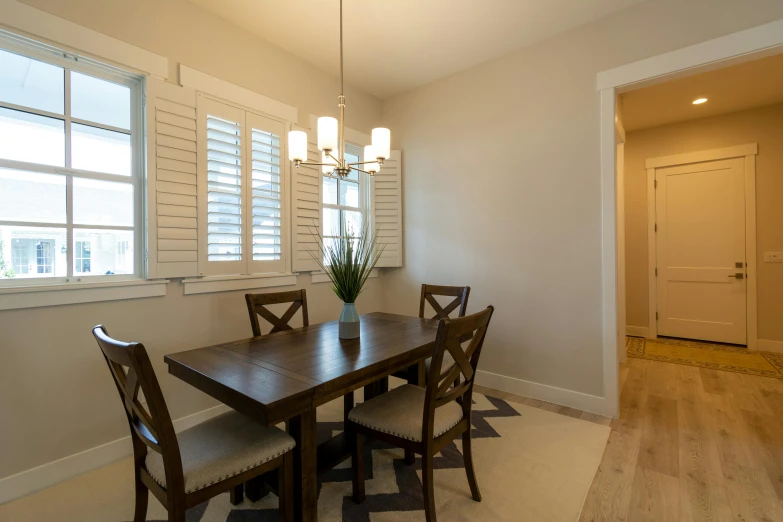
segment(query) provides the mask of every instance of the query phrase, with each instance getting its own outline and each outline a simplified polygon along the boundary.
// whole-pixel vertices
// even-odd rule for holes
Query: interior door
[[[740,344],[746,344],[746,291],[744,159],[738,158],[656,169],[656,214],[658,335]]]

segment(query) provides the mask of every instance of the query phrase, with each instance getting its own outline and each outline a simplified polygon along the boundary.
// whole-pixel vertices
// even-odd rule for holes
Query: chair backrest
[[[475,314],[455,319],[441,319],[438,327],[435,350],[427,383],[423,428],[423,440],[432,440],[435,410],[453,401],[460,402],[466,417],[469,415],[472,402],[472,390],[481,351],[487,330],[494,310],[492,305]],[[441,367],[446,352],[450,354],[455,362],[444,371]]]
[[[293,291],[258,294],[247,294],[245,295],[253,333],[255,337],[262,335],[260,326],[258,316],[262,317],[272,325],[271,333],[293,329],[288,323],[298,310],[302,308],[303,325],[308,327],[309,323],[306,294],[306,290],[302,289]],[[292,304],[281,317],[277,317],[264,306],[292,302]]]
[[[167,490],[178,487],[184,488],[181,458],[174,428],[157,379],[144,346],[139,343],[126,343],[112,339],[102,325],[97,325],[92,331],[107,363],[123,404],[131,432],[136,463],[142,464],[148,448],[162,454],[166,475]],[[143,393],[147,408],[139,400],[139,390]]]
[[[431,319],[443,319],[448,318],[451,312],[459,308],[458,316],[463,317],[465,316],[470,290],[470,286],[460,287],[422,284],[420,302],[419,317],[424,319],[425,307],[427,301],[437,314]],[[452,296],[456,298],[443,308],[435,298],[435,296]]]

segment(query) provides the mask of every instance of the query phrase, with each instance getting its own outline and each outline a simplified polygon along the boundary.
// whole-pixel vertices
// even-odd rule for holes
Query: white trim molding
[[[116,64],[129,67],[162,78],[167,78],[169,74],[168,58],[106,35],[14,0],[0,0],[0,11],[3,15],[0,19],[0,27],[6,27],[13,31],[17,30],[61,46],[67,46],[76,52],[81,51],[98,58],[110,60]]]
[[[38,285],[19,287],[6,287],[0,288],[0,311],[74,304],[165,296],[168,280],[129,280],[131,281],[93,282],[79,282],[49,285]]]
[[[680,154],[654,158],[650,158],[646,160],[646,168],[651,169],[704,162],[735,158],[754,155],[758,155],[758,144],[754,143],[750,143],[742,145]]]
[[[216,276],[212,277],[189,278],[182,281],[184,295],[191,295],[220,292],[287,286],[292,286],[297,284],[297,274],[270,274],[267,275]]]
[[[132,446],[130,436],[116,440],[10,476],[0,479],[0,504],[5,503],[91,471],[128,457],[132,454]],[[226,412],[230,411],[229,406],[219,405],[172,421],[175,431],[180,432]]]
[[[180,74],[180,84],[185,87],[190,87],[197,91],[215,96],[224,100],[238,104],[249,109],[259,111],[263,113],[280,119],[284,121],[296,123],[298,119],[298,112],[297,108],[248,89],[202,72],[184,65],[180,64],[179,68]]]
[[[772,340],[758,339],[757,346],[756,350],[770,352],[783,353],[783,341],[776,341]]]
[[[485,371],[477,370],[475,380],[476,384],[490,388],[573,408],[610,417],[616,416],[613,406],[603,397],[583,393],[498,374]]]
[[[649,327],[631,326],[626,326],[626,334],[629,336],[649,338],[650,332]]]

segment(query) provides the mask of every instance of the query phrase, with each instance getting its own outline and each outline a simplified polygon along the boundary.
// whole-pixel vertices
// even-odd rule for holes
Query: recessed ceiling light
[[[709,100],[706,98],[699,98],[691,102],[695,105],[699,105],[707,102]]]

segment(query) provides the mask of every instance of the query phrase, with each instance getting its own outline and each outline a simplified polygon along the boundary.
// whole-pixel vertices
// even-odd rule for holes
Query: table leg
[[[409,367],[408,370],[408,383],[418,386],[424,387],[426,379],[425,374],[425,369],[426,369],[424,361],[418,363]]]
[[[317,522],[317,450],[316,427],[316,413],[314,408],[290,420],[290,433],[297,443],[293,451],[294,463],[294,490],[295,522]]]
[[[388,376],[386,376],[365,386],[364,389],[364,400],[365,402],[379,395],[388,391]]]

